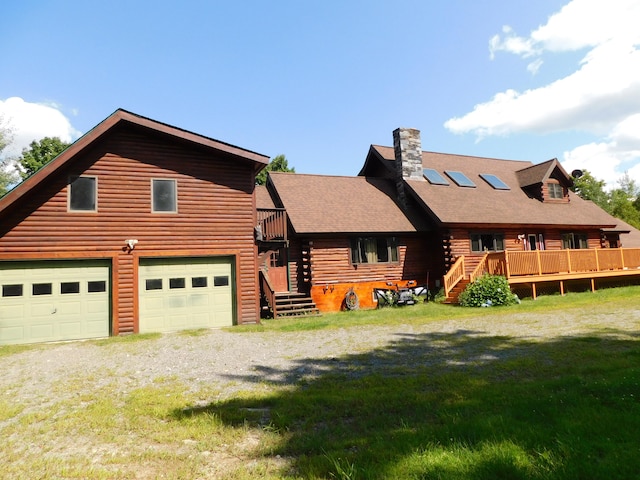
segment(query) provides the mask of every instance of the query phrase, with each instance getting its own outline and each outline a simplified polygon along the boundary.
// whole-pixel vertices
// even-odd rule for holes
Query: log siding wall
[[[313,285],[319,285],[331,283],[366,282],[405,279],[414,279],[420,282],[425,282],[428,270],[433,269],[433,253],[428,250],[425,237],[397,237],[398,245],[399,261],[395,262],[368,264],[352,264],[350,257],[350,237],[345,236],[336,238],[314,239],[311,246],[311,276]]]
[[[0,220],[0,260],[40,258],[58,259],[79,257],[108,258],[112,260],[112,321],[114,334],[137,331],[137,282],[135,257],[152,251],[153,255],[202,256],[224,255],[234,257],[237,289],[237,323],[258,322],[258,291],[256,267],[256,250],[253,233],[255,223],[254,176],[251,162],[214,153],[191,143],[172,141],[163,136],[135,127],[120,127],[82,151],[45,184],[22,200],[20,205]],[[97,212],[68,212],[68,178],[79,175],[96,176],[97,180]],[[175,179],[177,183],[177,213],[151,213],[151,182],[153,178]],[[133,252],[126,252],[124,241],[131,238],[139,239]]]

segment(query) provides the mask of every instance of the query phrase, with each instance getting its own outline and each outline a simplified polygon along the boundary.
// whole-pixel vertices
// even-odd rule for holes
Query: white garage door
[[[0,344],[30,343],[105,337],[109,335],[110,304],[109,299],[109,263],[103,261],[84,260],[76,261],[0,262]]]
[[[139,332],[166,332],[186,329],[231,326],[233,322],[232,264],[228,257],[222,258],[191,258],[141,259],[139,269]]]

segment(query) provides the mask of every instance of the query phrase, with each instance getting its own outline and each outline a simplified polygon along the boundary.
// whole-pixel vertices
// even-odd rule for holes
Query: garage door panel
[[[31,326],[30,330],[30,334],[31,338],[37,341],[46,341],[46,339],[54,337],[55,329],[54,325],[50,322],[48,323],[36,324]]]
[[[198,307],[209,307],[210,305],[210,299],[208,295],[202,294],[192,294],[189,298],[189,303],[191,306]]]
[[[24,327],[16,325],[10,325],[4,326],[0,326],[0,337],[7,343],[15,343],[19,340],[25,337]]]
[[[60,335],[66,338],[75,338],[83,333],[83,325],[79,320],[74,322],[61,322],[59,325]]]
[[[210,258],[199,258],[141,259],[139,270],[139,304],[140,332],[161,331],[172,331],[190,328],[229,326],[233,324],[233,292],[231,286],[232,268],[230,258]]]

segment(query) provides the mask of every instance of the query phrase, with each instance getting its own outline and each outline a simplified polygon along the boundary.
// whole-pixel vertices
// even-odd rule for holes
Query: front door
[[[281,252],[272,252],[270,256],[268,267],[269,280],[275,292],[289,292],[288,277],[288,271],[287,266],[283,259],[284,255],[281,255]]]

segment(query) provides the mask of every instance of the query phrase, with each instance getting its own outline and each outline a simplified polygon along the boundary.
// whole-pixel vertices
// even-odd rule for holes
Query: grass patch
[[[432,302],[404,307],[394,307],[370,310],[347,311],[325,314],[320,317],[303,317],[267,319],[258,325],[246,325],[234,327],[226,331],[238,333],[252,331],[280,331],[284,332],[320,330],[353,326],[400,325],[423,324],[444,319],[460,319],[499,315],[509,316],[513,314],[564,311],[571,313],[578,309],[589,309],[594,306],[607,307],[613,310],[620,308],[640,308],[640,286],[631,286],[598,290],[594,292],[568,293],[564,296],[558,295],[539,296],[536,300],[526,299],[519,305],[484,308],[471,308]]]
[[[89,341],[93,344],[97,346],[107,346],[121,344],[127,344],[146,341],[157,340],[162,337],[162,333],[145,333],[141,334],[130,334],[117,336],[94,340]]]
[[[28,344],[26,345],[0,345],[0,357],[13,355],[34,349],[35,348],[44,348],[40,345],[34,345]]]

